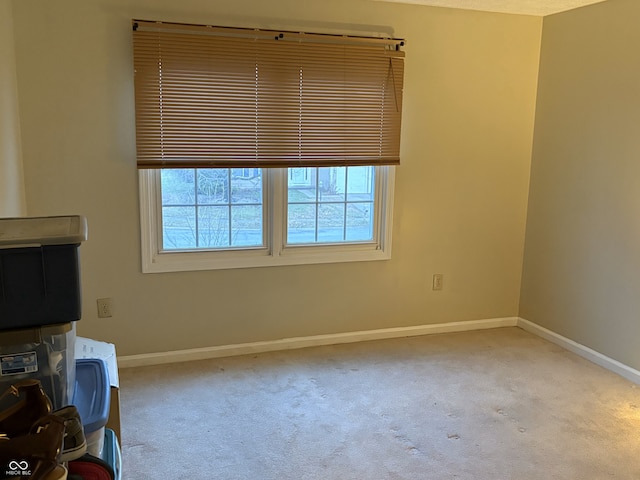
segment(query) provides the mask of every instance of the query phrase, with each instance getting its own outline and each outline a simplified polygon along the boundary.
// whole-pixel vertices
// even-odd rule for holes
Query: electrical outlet
[[[97,300],[98,318],[108,318],[113,316],[113,302],[112,298],[101,298]]]
[[[434,274],[433,277],[432,286],[432,290],[436,291],[444,289],[443,288],[443,274]]]

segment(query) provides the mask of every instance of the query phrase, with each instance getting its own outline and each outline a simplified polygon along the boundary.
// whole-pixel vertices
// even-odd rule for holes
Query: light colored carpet
[[[195,479],[246,480],[375,480],[392,479],[547,480],[640,479],[640,387],[577,356],[517,328],[500,329],[369,342],[151,367],[121,370],[122,436],[125,480]]]

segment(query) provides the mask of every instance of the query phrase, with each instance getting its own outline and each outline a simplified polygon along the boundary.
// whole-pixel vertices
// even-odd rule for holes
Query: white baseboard
[[[258,353],[281,350],[297,349],[307,347],[359,342],[364,341],[466,331],[517,326],[519,321],[517,317],[455,322],[427,325],[382,329],[281,339],[277,340],[218,346],[126,356],[118,357],[118,367],[124,368],[172,363]]]
[[[534,334],[568,350],[596,364],[621,376],[637,384],[640,384],[640,371],[637,370],[581,344],[527,320],[522,318],[517,318],[517,326],[524,330]]]
[[[284,350],[385,339],[447,333],[516,326],[547,340],[635,383],[640,385],[640,371],[619,362],[596,351],[525,319],[516,317],[501,318],[393,328],[289,338],[284,339],[172,351],[118,357],[118,367],[125,368],[165,364]]]

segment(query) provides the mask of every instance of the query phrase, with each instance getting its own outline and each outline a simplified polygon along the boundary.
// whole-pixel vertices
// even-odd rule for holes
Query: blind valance
[[[134,20],[134,50],[137,156],[138,168],[249,167],[283,167],[399,164],[404,59],[404,52],[399,50],[400,40],[369,39],[326,35],[295,34],[149,22]]]

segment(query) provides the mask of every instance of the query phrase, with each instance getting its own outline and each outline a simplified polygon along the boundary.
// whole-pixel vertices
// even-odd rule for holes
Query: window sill
[[[278,255],[271,254],[265,249],[260,249],[229,252],[212,252],[208,251],[196,252],[163,252],[147,257],[149,261],[143,261],[142,269],[143,273],[156,273],[229,269],[266,267],[311,264],[337,263],[386,260],[390,258],[390,248],[382,249],[375,248],[375,245],[346,245],[337,248],[333,246],[327,248],[319,247],[292,247],[284,250]]]

